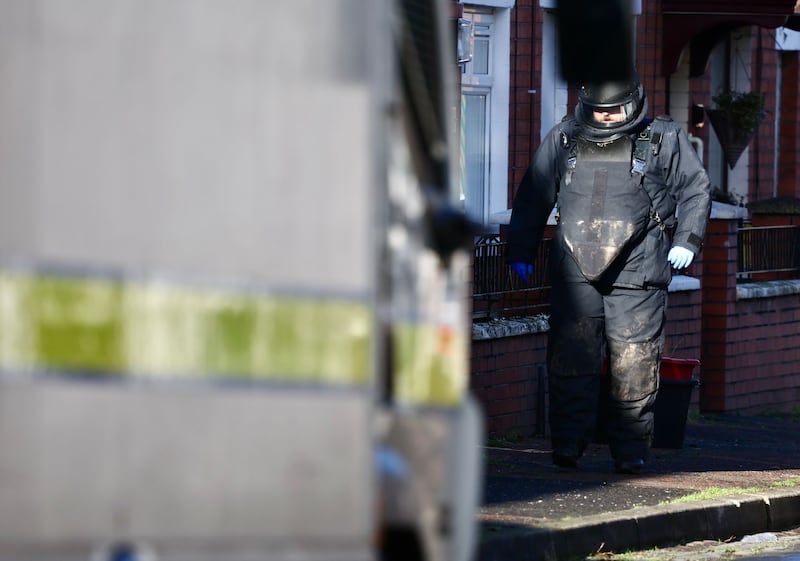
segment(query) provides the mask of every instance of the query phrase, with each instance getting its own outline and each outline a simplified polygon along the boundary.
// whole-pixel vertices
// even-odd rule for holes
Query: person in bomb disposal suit
[[[555,465],[574,468],[594,434],[603,365],[607,357],[608,407],[606,425],[609,448],[618,473],[639,473],[648,457],[653,433],[653,407],[658,386],[668,288],[673,270],[687,268],[700,251],[711,207],[709,179],[684,130],[668,117],[646,118],[647,100],[635,72],[630,80],[582,85],[575,114],[554,127],[537,150],[521,182],[513,203],[506,260],[524,282],[532,272],[535,254],[550,212],[556,204],[558,224],[550,255],[552,288],[548,356],[551,435]]]

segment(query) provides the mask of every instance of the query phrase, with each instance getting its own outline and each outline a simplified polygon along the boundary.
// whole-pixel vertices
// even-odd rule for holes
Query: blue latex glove
[[[521,262],[510,262],[509,265],[516,275],[520,277],[523,282],[528,283],[528,277],[533,275],[534,271],[534,265],[529,263]]]
[[[673,246],[668,255],[668,259],[675,269],[684,269],[692,263],[695,254],[690,250],[679,246]]]

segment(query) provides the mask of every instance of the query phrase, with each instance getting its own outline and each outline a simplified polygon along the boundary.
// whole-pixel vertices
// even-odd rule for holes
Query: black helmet
[[[623,81],[612,81],[595,84],[583,84],[579,91],[579,102],[576,108],[575,115],[578,122],[581,126],[581,134],[589,140],[598,141],[615,140],[637,127],[645,117],[647,107],[646,96],[638,79],[635,75],[631,80]],[[595,113],[620,114],[614,119],[597,119]]]

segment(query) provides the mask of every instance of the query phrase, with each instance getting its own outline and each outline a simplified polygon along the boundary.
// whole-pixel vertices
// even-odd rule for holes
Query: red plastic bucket
[[[685,359],[666,357],[662,357],[660,365],[660,378],[672,380],[691,380],[693,376],[693,371],[696,366],[700,365],[700,360],[696,359]],[[608,361],[605,357],[602,367],[602,375],[605,376],[608,372]]]
[[[660,378],[670,380],[691,380],[693,375],[694,368],[701,364],[698,359],[683,359],[666,357],[662,357],[660,369]]]

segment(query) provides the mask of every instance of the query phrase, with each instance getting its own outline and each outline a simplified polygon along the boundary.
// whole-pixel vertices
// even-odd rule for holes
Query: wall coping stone
[[[800,294],[800,279],[794,279],[790,280],[779,280],[749,283],[737,283],[736,290],[737,296],[737,300],[743,300]]]
[[[700,279],[698,278],[685,275],[674,275],[668,287],[668,291],[671,292],[688,291],[699,290],[701,286]]]
[[[711,219],[731,220],[734,219],[744,219],[748,217],[748,209],[746,208],[728,204],[717,201],[712,201],[712,205],[710,215]]]
[[[541,333],[546,333],[549,329],[549,314],[538,314],[540,315],[525,317],[501,319],[495,319],[485,322],[472,323],[472,340],[484,340]]]

